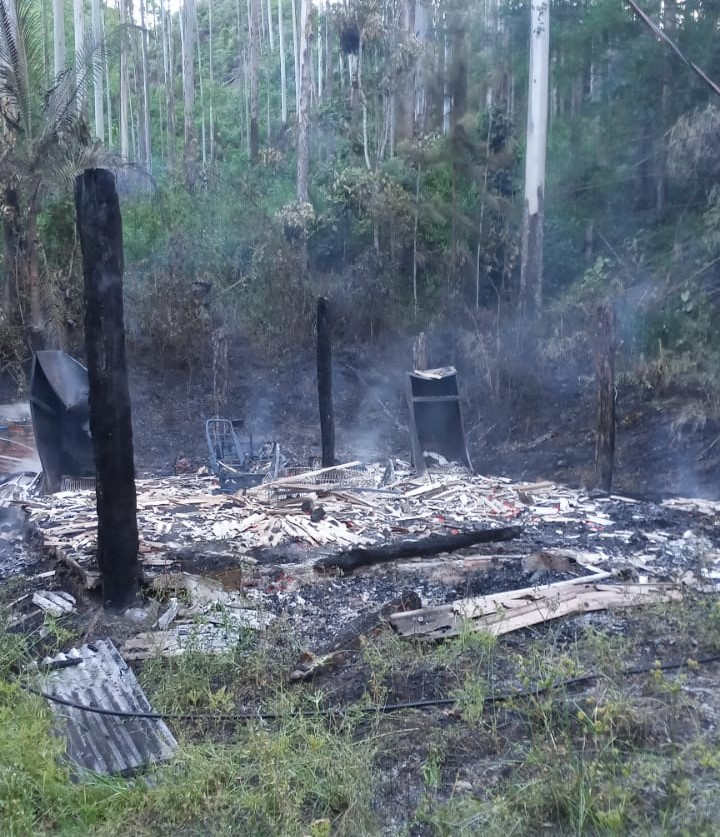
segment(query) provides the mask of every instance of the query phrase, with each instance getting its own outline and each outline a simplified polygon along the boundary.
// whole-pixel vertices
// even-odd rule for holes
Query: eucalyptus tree
[[[282,0],[278,0],[278,30],[280,63],[281,93],[281,120],[283,127],[287,125],[288,118],[287,101],[287,86],[285,45],[283,11]]]
[[[95,136],[103,142],[104,134],[103,93],[103,80],[102,67],[94,69],[93,78],[94,110]],[[91,0],[91,23],[94,42],[99,44],[103,41],[102,34],[103,27],[100,6],[100,0]]]
[[[248,0],[248,26],[249,48],[249,106],[250,110],[249,139],[250,157],[252,161],[257,161],[259,153],[259,70],[260,10],[261,6],[259,0]]]
[[[151,172],[152,168],[151,130],[150,111],[149,74],[147,50],[147,33],[145,15],[145,0],[140,0],[140,15],[141,63],[143,96],[142,101],[142,140],[140,144],[144,151],[143,158],[146,169]]]
[[[182,74],[184,109],[184,159],[186,171],[186,178],[189,184],[193,179],[192,171],[197,154],[194,117],[195,103],[194,54],[195,32],[195,0],[183,0],[183,61]]]
[[[549,77],[550,14],[548,0],[531,0],[530,60],[529,67],[525,185],[520,286],[520,302],[521,314],[530,317],[538,316],[540,310],[542,294],[543,228],[544,216]]]
[[[309,203],[309,127],[311,91],[311,47],[312,27],[311,0],[301,0],[299,28],[300,44],[300,105],[297,116],[297,198],[300,203]]]
[[[65,31],[64,8],[63,0],[53,0],[53,36],[54,58],[54,74],[56,78],[60,76],[66,68],[66,50]]]
[[[74,0],[73,5],[74,40],[76,73],[76,82],[78,89],[78,94],[76,104],[79,113],[83,113],[86,106],[86,99],[84,87],[82,84],[82,70],[81,61],[78,61],[78,55],[82,56],[85,40],[85,31],[84,0]]]

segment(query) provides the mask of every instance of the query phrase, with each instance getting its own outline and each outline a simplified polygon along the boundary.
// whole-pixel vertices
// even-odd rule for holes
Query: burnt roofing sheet
[[[68,757],[80,772],[89,771],[105,774],[130,775],[151,764],[171,758],[177,749],[177,743],[164,721],[139,718],[125,718],[89,712],[49,701],[50,705],[59,722],[59,731],[66,736]],[[110,640],[100,640],[43,661],[43,669],[51,668],[38,677],[42,692],[80,705],[119,711],[148,713],[153,711],[133,672]]]

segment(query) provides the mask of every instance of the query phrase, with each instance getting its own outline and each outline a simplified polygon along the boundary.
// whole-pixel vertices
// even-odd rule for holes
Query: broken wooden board
[[[219,654],[231,650],[238,642],[243,630],[264,630],[275,618],[274,614],[249,607],[238,592],[224,589],[220,582],[211,578],[181,572],[163,573],[153,580],[151,586],[155,591],[170,594],[170,606],[155,623],[158,630],[143,632],[126,640],[121,649],[126,660],[140,660],[159,655],[168,657],[181,655],[188,651],[210,654]]]
[[[80,774],[89,771],[96,773],[127,776],[151,764],[171,758],[177,750],[177,743],[164,721],[157,719],[105,715],[49,700],[50,707],[58,720],[59,731],[67,739],[67,756]],[[44,660],[40,665],[41,672],[37,677],[37,687],[42,693],[68,703],[103,710],[131,713],[152,713],[153,709],[139,685],[134,674],[110,640],[98,640],[93,643]]]
[[[465,631],[486,631],[494,635],[500,635],[573,614],[616,608],[683,600],[683,587],[679,584],[604,584],[597,581],[588,583],[586,578],[573,580],[457,601],[450,605],[423,608],[417,611],[391,615],[388,620],[401,636],[423,636],[429,639],[439,639],[454,636]]]
[[[43,611],[53,616],[61,616],[74,611],[76,602],[75,598],[69,593],[60,590],[56,591],[41,590],[33,593],[31,602]]]
[[[191,652],[205,654],[220,654],[229,652],[237,645],[243,632],[248,629],[257,630],[265,628],[273,616],[246,609],[209,610],[201,617],[190,621],[176,622],[168,629],[140,633],[126,640],[121,649],[123,656],[130,661],[141,660],[156,656],[172,657]]]

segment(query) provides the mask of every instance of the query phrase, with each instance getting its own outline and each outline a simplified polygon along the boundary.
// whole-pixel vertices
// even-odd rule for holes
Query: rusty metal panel
[[[90,771],[104,774],[129,775],[151,764],[171,758],[177,749],[177,742],[163,720],[120,717],[95,713],[48,701],[58,721],[58,731],[67,738],[67,757],[81,772]],[[133,672],[110,640],[100,640],[43,661],[41,668],[45,670],[39,677],[40,689],[46,694],[79,705],[122,712],[153,713],[152,709]]]

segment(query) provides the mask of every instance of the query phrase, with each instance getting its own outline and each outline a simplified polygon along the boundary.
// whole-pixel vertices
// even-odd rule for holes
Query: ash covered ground
[[[282,571],[234,574],[237,556],[220,542],[199,543],[181,552],[181,569],[238,584],[248,599],[276,617],[269,634],[281,662],[280,677],[288,677],[304,651],[318,652],[353,620],[409,589],[426,605],[568,579],[568,572],[550,571],[539,577],[512,557],[565,548],[603,552],[622,580],[647,572],[631,559],[652,552],[655,579],[666,580],[710,570],[720,547],[716,514],[709,508],[663,506],[661,495],[719,497],[720,430],[681,392],[650,399],[644,391],[619,389],[616,491],[645,496],[637,503],[589,496],[613,521],[602,527],[581,519],[569,523],[542,519],[530,511],[520,517],[526,528],[518,541],[472,549],[473,554],[510,559],[477,573],[452,563],[430,571],[420,566],[409,572],[394,564],[345,575],[312,578],[293,571],[313,557],[306,546],[257,556],[260,570],[279,560]],[[483,399],[481,389],[453,355],[432,359],[439,365],[455,363],[459,370],[466,432],[474,465],[479,473],[505,475],[519,481],[546,479],[576,487],[593,485],[594,397],[592,379],[575,373],[556,380],[546,395],[504,405]],[[410,367],[410,353],[389,346],[336,354],[335,391],[338,459],[382,462],[392,457],[409,458],[404,372]],[[203,421],[212,413],[211,374],[187,370],[159,375],[152,363],[135,358],[131,367],[137,475],[173,475],[177,457],[188,457],[196,468],[208,463]],[[458,775],[478,789],[495,780],[503,761],[467,727],[438,711],[412,717],[412,732],[403,732],[404,715],[386,722],[392,746],[378,762],[385,775],[376,800],[389,834],[430,832],[405,828],[424,795],[423,772],[430,735],[445,736],[456,724],[457,754],[449,744],[442,793],[454,794]],[[228,417],[245,419],[256,439],[277,438],[288,455],[303,463],[320,452],[313,354],[299,352],[273,364],[238,353],[232,358],[233,378],[229,386]],[[77,599],[76,612],[63,619],[77,643],[110,636],[119,644],[152,626],[168,602],[151,598],[143,612],[130,619],[104,613],[98,592],[85,590],[73,572],[43,553],[20,511],[15,507],[0,512],[0,583],[14,579],[13,598],[41,589],[70,591]],[[378,681],[377,665],[393,635],[386,629],[367,646],[354,648],[309,685],[330,705],[352,704],[378,689],[378,700],[400,701],[447,697],[458,685],[457,675],[428,654],[407,667],[389,668]],[[673,625],[645,637],[640,614],[619,611],[575,616],[547,630],[538,628],[507,636],[502,648],[522,656],[530,639],[572,644],[587,630],[638,636],[640,662],[701,656],[707,649],[701,632],[692,646],[678,647]],[[716,718],[717,671],[697,676],[684,692],[703,687],[703,711]],[[236,695],[242,709],[251,709],[271,694],[268,683],[258,682]],[[42,625],[43,615],[26,600],[14,610],[25,619],[20,629],[32,632]],[[510,748],[525,740],[526,729],[510,715],[502,734]]]

